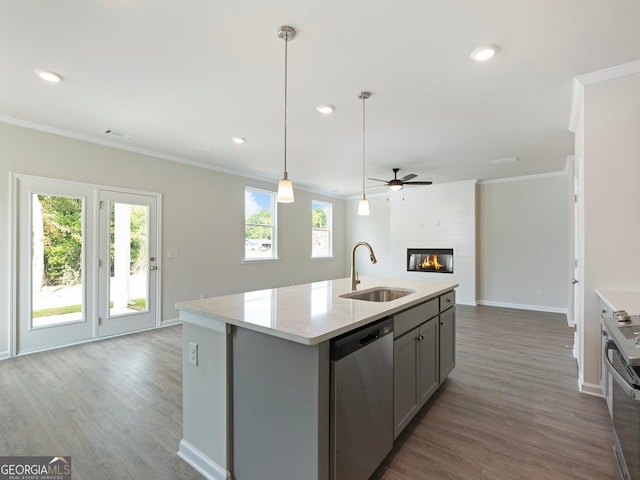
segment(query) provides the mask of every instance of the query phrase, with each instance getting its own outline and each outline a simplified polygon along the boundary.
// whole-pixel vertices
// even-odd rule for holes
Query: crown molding
[[[584,87],[590,85],[618,78],[629,75],[640,73],[640,60],[635,61],[585,74],[580,76],[574,77],[572,98],[568,130],[575,133],[583,104],[584,96]]]
[[[543,173],[539,174],[534,174],[522,176],[510,177],[495,179],[482,180],[478,181],[478,185],[485,185],[510,182],[531,180],[545,178],[561,176],[567,176],[567,171],[565,166],[565,169],[561,171]]]
[[[264,182],[277,184],[279,179],[271,178],[226,168],[207,163],[173,155],[161,153],[156,151],[118,143],[113,141],[48,126],[12,117],[0,115],[0,122],[20,127],[94,144],[169,161],[206,169],[222,173],[259,181]],[[346,199],[346,196],[309,187],[305,185],[296,184],[295,188],[304,191],[333,198]]]

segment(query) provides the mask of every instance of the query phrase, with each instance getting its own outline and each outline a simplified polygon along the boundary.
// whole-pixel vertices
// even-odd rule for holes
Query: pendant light
[[[357,97],[362,100],[362,197],[359,201],[358,208],[358,216],[366,216],[370,215],[369,201],[366,199],[365,188],[365,100],[371,96],[370,92],[363,91]]]
[[[289,41],[294,39],[296,33],[295,29],[289,26],[281,26],[277,32],[278,37],[285,41],[285,65],[284,88],[284,173],[283,178],[278,182],[277,201],[279,203],[294,203],[294,195],[292,182],[288,179],[287,164],[287,46]]]

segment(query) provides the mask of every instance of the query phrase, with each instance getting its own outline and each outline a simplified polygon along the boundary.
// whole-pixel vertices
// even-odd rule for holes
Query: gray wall
[[[492,305],[566,313],[568,307],[569,283],[570,219],[569,215],[570,195],[567,175],[521,177],[494,182],[481,182],[478,187],[479,277],[478,303]]]
[[[0,252],[9,259],[10,215],[9,173],[12,172],[163,193],[162,268],[162,321],[178,318],[173,305],[178,301],[199,298],[201,294],[212,296],[248,290],[302,283],[345,276],[345,200],[296,189],[296,203],[278,207],[279,243],[280,262],[243,265],[244,241],[244,187],[249,186],[275,191],[275,184],[227,174],[7,124],[0,123]],[[334,239],[334,259],[311,259],[311,199],[323,200],[333,203]],[[10,264],[4,260],[0,265],[0,359],[9,351],[9,296]],[[180,258],[167,258],[166,250],[179,250]]]
[[[584,383],[598,385],[600,358],[600,315],[599,302],[595,294],[595,289],[608,289],[630,291],[640,291],[640,196],[638,189],[640,174],[640,73],[586,86],[584,94],[584,132],[576,132],[576,156],[584,150],[583,188],[584,194],[584,310],[583,355]]]

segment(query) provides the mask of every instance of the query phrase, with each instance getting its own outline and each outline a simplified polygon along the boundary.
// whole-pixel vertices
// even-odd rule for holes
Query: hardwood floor
[[[0,455],[70,455],[72,459],[72,476],[74,480],[131,479],[191,480],[203,478],[175,455],[182,435],[182,404],[181,325],[26,356],[0,362]]]
[[[457,366],[447,381],[399,437],[394,448],[373,478],[377,480],[421,480],[458,479],[525,480],[612,479],[613,473],[610,423],[604,400],[577,393],[576,365],[571,355],[572,333],[560,315],[486,307],[457,307]],[[73,480],[120,479],[159,479],[186,480],[203,478],[175,455],[182,432],[181,359],[181,326],[177,326],[0,361],[0,455],[72,455]]]
[[[577,390],[577,367],[572,355],[573,334],[562,315],[489,307],[473,307],[457,306],[457,354],[455,370],[397,440],[392,451],[373,477],[377,480],[437,480],[442,479],[541,480],[612,479],[614,471],[611,425],[604,399],[581,394]]]

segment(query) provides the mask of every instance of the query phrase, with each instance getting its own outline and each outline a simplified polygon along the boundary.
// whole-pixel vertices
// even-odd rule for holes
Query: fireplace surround
[[[453,249],[431,248],[407,248],[407,271],[439,273],[453,273],[454,257]]]

